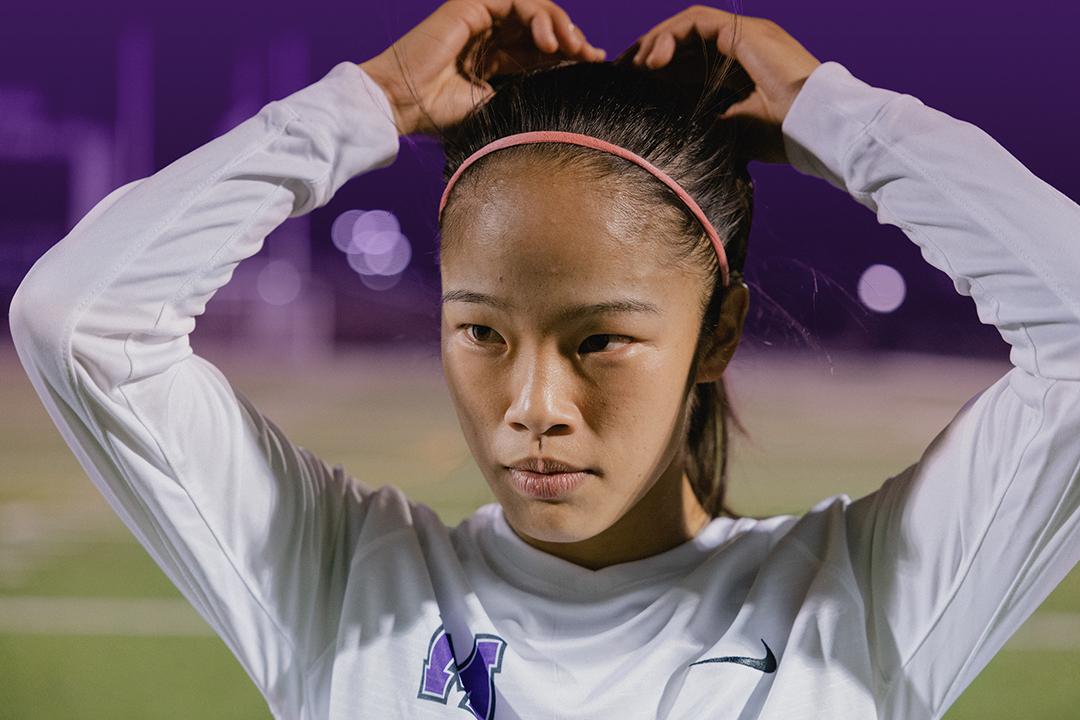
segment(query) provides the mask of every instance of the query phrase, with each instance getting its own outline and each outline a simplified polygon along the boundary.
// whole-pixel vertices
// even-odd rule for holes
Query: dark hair
[[[496,93],[453,126],[438,128],[446,158],[443,178],[446,182],[461,163],[477,149],[501,137],[526,131],[557,130],[589,134],[633,151],[667,173],[695,199],[719,233],[728,259],[732,285],[741,282],[752,216],[753,183],[736,137],[736,122],[717,119],[726,107],[750,91],[744,82],[742,92],[731,89],[730,80],[747,77],[732,57],[719,62],[703,41],[698,58],[690,63],[705,73],[687,81],[685,73],[678,80],[624,61],[593,63],[567,63],[491,80]],[[455,221],[454,198],[468,197],[498,164],[535,160],[586,173],[592,179],[618,182],[621,194],[630,199],[625,216],[655,218],[667,231],[660,235],[671,240],[673,263],[709,273],[711,290],[701,298],[702,323],[688,383],[696,374],[709,331],[715,327],[726,292],[722,286],[716,252],[697,220],[669,188],[636,164],[606,152],[570,144],[543,143],[514,146],[485,156],[464,172],[449,196],[441,222],[444,238]],[[730,403],[723,376],[713,382],[696,384],[687,407],[686,472],[697,498],[710,516],[743,517],[725,505],[730,420],[743,435],[748,435]]]

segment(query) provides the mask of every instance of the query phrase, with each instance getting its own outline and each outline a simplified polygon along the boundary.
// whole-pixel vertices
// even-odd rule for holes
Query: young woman
[[[548,0],[450,0],[383,54],[358,65],[350,61],[161,170],[112,192],[33,266],[11,304],[11,326],[21,360],[48,411],[85,469],[141,543],[234,652],[280,718],[939,718],[1012,634],[1080,559],[1080,207],[1031,173],[985,132],[900,93],[863,83],[837,62],[820,62],[773,22],[695,5],[652,29],[617,63],[608,63]],[[1014,369],[964,404],[917,461],[866,497],[832,496],[800,516],[734,517],[722,504],[727,414],[721,378],[740,337],[749,294],[741,280],[750,220],[749,159],[789,163],[800,173],[824,179],[902,231],[1011,344]],[[324,205],[349,178],[393,163],[401,133],[440,132],[447,142],[447,190],[441,210],[442,360],[465,437],[496,499],[453,528],[390,484],[375,488],[295,445],[189,345],[189,335],[209,299],[279,223]],[[755,83],[749,95],[689,81],[676,60],[705,38]]]

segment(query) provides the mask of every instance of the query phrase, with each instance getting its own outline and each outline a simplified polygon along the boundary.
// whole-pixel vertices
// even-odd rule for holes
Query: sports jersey
[[[341,62],[320,78],[154,173],[112,191],[33,265],[10,303],[10,324],[19,357],[43,405],[88,475],[135,537],[237,657],[278,718],[377,718],[537,720],[939,718],[1080,558],[1080,206],[1036,176],[980,128],[927,106],[912,95],[871,86],[830,60],[810,74],[781,126],[785,147],[796,172],[826,181],[875,213],[879,223],[896,226],[1010,344],[1011,370],[966,402],[913,463],[864,497],[833,494],[800,515],[713,519],[690,540],[654,556],[591,570],[534,548],[514,533],[498,504],[485,504],[452,528],[385,478],[358,478],[292,441],[210,362],[193,351],[188,337],[212,296],[280,223],[324,206],[348,179],[393,164],[400,146],[387,95],[356,63]]]

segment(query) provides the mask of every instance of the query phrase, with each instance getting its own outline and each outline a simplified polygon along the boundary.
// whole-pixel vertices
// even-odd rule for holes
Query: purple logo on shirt
[[[464,663],[457,664],[450,635],[441,624],[432,635],[422,671],[420,689],[417,697],[446,704],[453,686],[465,693],[457,706],[469,711],[479,720],[494,720],[495,700],[493,674],[500,671],[506,641],[496,635],[482,633],[475,636],[471,653]]]

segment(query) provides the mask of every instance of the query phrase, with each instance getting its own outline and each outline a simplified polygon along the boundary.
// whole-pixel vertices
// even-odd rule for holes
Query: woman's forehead
[[[684,264],[671,261],[674,251],[664,242],[665,233],[671,233],[671,218],[650,205],[646,213],[642,200],[615,182],[597,178],[596,174],[543,163],[504,164],[487,168],[455,198],[454,217],[444,230],[445,252],[439,253],[444,288],[468,288],[496,294],[508,287],[537,292],[557,292],[567,297],[593,297],[609,288],[652,288],[661,295],[669,284],[687,282]]]
[[[441,267],[444,282],[460,279],[506,285],[552,286],[567,285],[585,288],[648,283],[670,277],[674,269],[644,243],[623,241],[605,230],[586,225],[552,222],[525,224],[503,228],[501,232],[466,234],[456,240],[450,253],[442,255]]]
[[[657,259],[659,247],[655,235],[643,231],[646,224],[630,210],[625,199],[584,184],[545,183],[532,176],[517,182],[504,182],[499,193],[489,188],[483,195],[464,202],[444,231],[444,238],[452,256],[498,262],[514,262],[531,257],[577,263],[596,261],[611,263],[625,257],[633,263]]]
[[[625,245],[643,240],[642,230],[654,220],[660,209],[642,201],[640,190],[618,175],[604,175],[573,164],[556,164],[549,160],[535,159],[525,161],[503,162],[479,168],[466,182],[459,184],[461,191],[453,196],[453,221],[446,230],[456,235],[469,236],[480,242],[496,242],[508,234],[531,233],[557,233],[561,236],[571,238],[587,235],[617,245]]]

